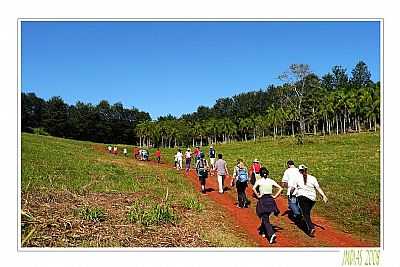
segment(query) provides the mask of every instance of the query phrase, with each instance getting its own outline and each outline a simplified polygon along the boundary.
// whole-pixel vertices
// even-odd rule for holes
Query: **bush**
[[[202,211],[204,207],[205,206],[201,203],[199,201],[195,196],[188,196],[183,199],[183,206],[188,209],[198,211]]]
[[[76,212],[82,219],[97,222],[104,221],[105,219],[105,213],[103,209],[101,208],[96,207],[90,208],[92,207],[84,206],[86,207],[82,207],[76,210]]]
[[[139,224],[145,226],[157,225],[165,223],[175,223],[177,220],[177,218],[169,204],[165,204],[163,203],[152,205],[146,208],[137,203],[133,203],[127,216],[130,222]]]
[[[40,135],[49,136],[49,134],[45,129],[40,127],[41,128],[33,128],[33,133],[37,135]]]

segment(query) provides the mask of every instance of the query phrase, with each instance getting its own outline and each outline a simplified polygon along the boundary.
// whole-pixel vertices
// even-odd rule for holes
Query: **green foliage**
[[[75,210],[75,214],[79,216],[81,219],[97,222],[105,221],[106,215],[103,209],[99,207],[94,207],[84,206]]]
[[[21,93],[21,105],[22,131],[31,133],[33,128],[42,128],[52,136],[70,138],[80,140],[87,140],[105,143],[121,143],[130,144],[135,143],[136,139],[135,126],[141,122],[150,120],[150,115],[135,108],[127,109],[120,103],[110,105],[107,101],[103,100],[96,106],[78,101],[75,105],[67,105],[61,97],[53,97],[46,101],[38,97],[32,93]]]
[[[256,90],[218,99],[212,107],[199,106],[196,112],[182,115],[179,119],[170,115],[162,117],[152,122],[149,114],[135,109],[125,109],[121,103],[110,104],[104,99],[96,106],[79,102],[69,107],[60,97],[54,97],[46,102],[31,93],[22,95],[22,131],[32,132],[32,128],[42,127],[47,132],[55,136],[106,143],[138,144],[142,146],[156,146],[169,147],[210,144],[219,142],[228,143],[234,140],[255,140],[265,136],[284,136],[309,133],[326,135],[376,130],[380,124],[380,82],[374,84],[370,79],[371,75],[366,64],[360,60],[351,72],[351,79],[343,66],[334,66],[330,72],[320,78],[312,72],[308,64],[291,64],[280,77],[286,83],[278,86],[270,85],[264,90]]]
[[[204,209],[204,205],[200,202],[196,196],[190,195],[188,196],[186,196],[183,200],[183,206],[188,209],[196,211],[201,211]]]
[[[34,134],[48,136],[49,134],[44,128],[40,127],[41,128],[34,128],[33,131]]]
[[[127,215],[129,221],[133,223],[139,224],[147,227],[149,226],[163,224],[172,223],[176,223],[178,218],[174,213],[173,209],[171,208],[170,204],[166,203],[142,203],[134,202],[131,206],[129,211]]]

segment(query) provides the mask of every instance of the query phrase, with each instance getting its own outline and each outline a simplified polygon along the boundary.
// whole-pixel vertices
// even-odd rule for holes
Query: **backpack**
[[[207,171],[205,163],[205,160],[204,159],[200,159],[198,163],[197,168],[198,176],[203,177],[207,177],[208,175],[207,176]]]
[[[247,182],[248,180],[248,174],[246,168],[238,168],[237,173],[237,177],[239,182]]]
[[[211,158],[215,158],[215,150],[214,149],[210,149],[209,153],[210,157]]]

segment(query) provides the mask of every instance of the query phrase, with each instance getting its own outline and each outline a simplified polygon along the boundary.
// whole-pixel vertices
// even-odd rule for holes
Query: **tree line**
[[[68,106],[58,97],[54,97],[47,101],[38,98],[33,94],[22,94],[22,130],[42,128],[52,135],[96,142],[136,144],[140,146],[158,146],[167,147],[210,144],[220,142],[243,141],[254,140],[268,136],[294,136],[301,144],[305,134],[326,135],[366,131],[378,131],[380,118],[380,82],[373,83],[366,63],[359,61],[348,76],[346,69],[341,66],[334,66],[330,72],[320,78],[312,72],[307,64],[291,64],[287,71],[280,75],[281,85],[270,85],[265,89],[243,93],[230,97],[219,98],[212,107],[199,106],[195,112],[177,118],[171,115],[162,116],[152,121],[148,113],[139,111],[134,108],[130,110],[124,109],[120,103],[110,106],[107,101],[102,101],[96,106],[79,102],[74,106]]]
[[[63,101],[62,97],[53,97],[46,101],[32,93],[21,93],[21,130],[25,132],[35,132],[41,134],[49,134],[53,136],[88,141],[103,143],[122,144],[135,144],[138,139],[135,128],[140,123],[151,119],[149,113],[141,111],[134,107],[130,109],[124,108],[121,103],[116,103],[111,105],[105,100],[100,101],[98,105],[86,104],[79,101],[74,105],[69,105]]]
[[[220,142],[227,143],[235,140],[244,141],[253,140],[268,136],[290,136],[297,137],[298,142],[302,144],[305,134],[336,135],[349,132],[376,131],[379,126],[380,116],[380,82],[371,82],[371,75],[366,64],[360,60],[351,72],[351,77],[347,74],[347,70],[341,66],[334,66],[330,72],[320,78],[310,71],[310,67],[306,64],[293,64],[289,66],[288,70],[278,77],[284,82],[280,86],[270,85],[267,89],[243,93],[231,97],[219,98],[212,107],[199,106],[196,112],[185,114],[178,118],[169,115],[154,121],[146,121],[137,125],[137,133],[139,137],[139,145],[153,145],[166,147],[210,144]]]

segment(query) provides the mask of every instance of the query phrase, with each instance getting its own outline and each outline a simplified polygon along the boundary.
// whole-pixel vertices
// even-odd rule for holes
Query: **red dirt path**
[[[282,195],[276,199],[277,205],[281,212],[277,219],[283,221],[283,224],[279,224],[279,227],[284,229],[277,229],[277,243],[270,245],[266,239],[261,237],[258,233],[257,229],[260,224],[260,220],[256,214],[254,207],[244,209],[236,208],[237,200],[235,188],[230,188],[223,194],[219,194],[217,180],[215,176],[210,176],[207,180],[206,186],[207,190],[206,196],[224,208],[231,217],[232,217],[239,227],[245,231],[249,238],[261,246],[286,247],[307,247],[311,246],[322,247],[370,247],[375,245],[357,239],[350,234],[342,232],[332,227],[328,220],[312,213],[312,217],[313,223],[317,225],[314,239],[309,237],[298,228],[294,229],[299,232],[295,235],[289,231],[284,231],[286,226],[295,224],[286,216],[281,216],[287,208],[287,199]],[[189,175],[185,175],[190,181],[196,189],[200,189],[198,178],[194,170],[190,170]],[[256,203],[256,199],[252,197],[252,190],[249,186],[246,191],[247,197],[254,203]],[[148,162],[151,164],[157,165],[162,168],[171,168],[171,165],[161,164],[154,162]],[[231,177],[225,178],[225,186],[231,182]],[[273,225],[276,220],[271,214],[271,220]],[[184,169],[182,173],[184,176]]]

